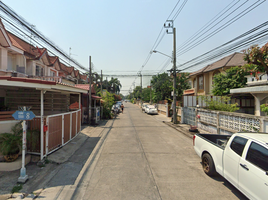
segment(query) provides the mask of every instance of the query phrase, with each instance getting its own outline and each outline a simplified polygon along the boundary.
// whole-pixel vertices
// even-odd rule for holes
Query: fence
[[[268,130],[268,117],[261,116],[257,116],[246,114],[238,113],[234,113],[219,111],[213,111],[202,109],[196,109],[196,114],[197,118],[196,123],[197,127],[201,129],[209,132],[215,134],[232,134],[236,132],[242,131],[251,132],[267,132]]]
[[[71,140],[78,134],[81,129],[81,110],[71,112],[58,114],[54,115],[51,115],[44,117],[44,124],[47,129],[48,130],[44,130],[44,137],[43,139],[44,143],[44,147],[43,151],[45,156],[52,152],[56,150],[67,143]],[[28,121],[27,140],[27,152],[35,154],[40,154],[41,150],[41,118],[42,117],[38,116],[32,120]]]

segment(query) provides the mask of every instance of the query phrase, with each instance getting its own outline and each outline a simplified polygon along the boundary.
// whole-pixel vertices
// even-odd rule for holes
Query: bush
[[[214,100],[209,97],[209,98],[205,96],[201,96],[202,100],[205,101],[205,102],[207,106],[206,108],[212,110],[217,110],[222,111],[233,112],[240,109],[236,106],[238,105],[237,103],[233,104],[228,104],[229,100],[230,102],[230,97],[225,96],[219,97],[221,98],[219,102],[219,100]]]

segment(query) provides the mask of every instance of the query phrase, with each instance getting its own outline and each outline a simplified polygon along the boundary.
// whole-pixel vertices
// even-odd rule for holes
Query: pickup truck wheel
[[[207,175],[212,176],[216,175],[216,172],[213,160],[211,156],[207,153],[205,153],[202,157],[202,162],[203,170]]]

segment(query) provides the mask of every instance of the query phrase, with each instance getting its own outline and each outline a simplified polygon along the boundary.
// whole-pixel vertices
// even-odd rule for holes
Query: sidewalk
[[[8,199],[12,197],[21,199],[21,197],[25,199],[32,199],[42,191],[42,188],[44,188],[54,176],[58,173],[60,164],[66,163],[76,152],[82,153],[78,151],[89,138],[99,138],[95,140],[92,149],[93,150],[99,140],[102,136],[102,132],[106,125],[108,121],[106,120],[100,121],[98,126],[82,126],[81,131],[76,137],[64,146],[51,154],[47,158],[48,162],[42,166],[38,166],[37,163],[39,156],[32,156],[32,160],[26,167],[26,173],[29,178],[27,182],[22,185],[22,189],[17,193],[11,194],[11,190],[17,185],[17,181],[20,174],[20,170],[13,171],[9,172],[0,172],[0,200]],[[89,155],[77,155],[84,158]],[[81,160],[80,163],[85,161]],[[35,194],[29,194],[33,192]],[[89,154],[88,151],[85,153]],[[38,189],[38,191],[34,190]]]

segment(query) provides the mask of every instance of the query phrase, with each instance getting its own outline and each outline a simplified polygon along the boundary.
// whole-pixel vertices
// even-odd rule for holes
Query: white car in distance
[[[147,105],[146,109],[145,107],[145,112],[148,114],[158,114],[158,112],[156,108],[154,107],[156,106],[151,105]]]

